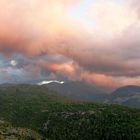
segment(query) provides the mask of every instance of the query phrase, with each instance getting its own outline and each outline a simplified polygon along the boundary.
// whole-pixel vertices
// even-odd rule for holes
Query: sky
[[[84,81],[90,84],[111,89],[126,85],[140,85],[140,38],[139,40],[140,32],[140,0],[40,0],[1,0],[0,3],[0,83],[13,83],[40,82],[43,80],[61,80]]]

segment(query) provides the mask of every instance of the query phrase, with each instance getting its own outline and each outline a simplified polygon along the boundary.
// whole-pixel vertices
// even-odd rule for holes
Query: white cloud
[[[38,85],[43,85],[53,83],[64,84],[66,82],[62,81],[52,80],[48,81],[43,81],[37,84]]]
[[[12,66],[16,66],[18,64],[17,61],[13,60],[11,60],[10,63]]]

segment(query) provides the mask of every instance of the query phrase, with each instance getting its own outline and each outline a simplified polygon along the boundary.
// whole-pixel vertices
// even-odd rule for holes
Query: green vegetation
[[[41,140],[44,138],[37,133],[36,132],[26,128],[13,127],[8,123],[0,120],[0,140]]]
[[[31,134],[37,132],[45,138],[49,140],[126,140],[140,140],[140,109],[132,109],[125,107],[117,105],[98,104],[72,101],[68,98],[59,96],[55,93],[49,90],[45,87],[41,87],[28,85],[17,85],[19,86],[8,87],[4,87],[0,88],[0,120],[5,122],[6,121],[10,122],[13,127],[19,128],[29,128],[26,131],[30,129]],[[39,137],[33,139],[39,140]]]

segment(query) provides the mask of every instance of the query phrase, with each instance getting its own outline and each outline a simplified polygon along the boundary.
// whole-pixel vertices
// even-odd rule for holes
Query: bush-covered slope
[[[42,87],[27,85],[17,85],[19,86],[6,87],[0,88],[0,120],[11,122],[12,126],[17,127],[28,128],[39,132],[41,135],[50,140],[125,140],[123,139],[132,140],[140,140],[140,109],[130,109],[126,107],[115,105],[98,104],[82,102],[77,102],[69,100],[65,97],[59,96],[51,91],[49,91],[46,87]]]
[[[41,140],[44,138],[37,133],[36,132],[26,128],[13,127],[8,123],[4,121],[0,120],[0,140]]]

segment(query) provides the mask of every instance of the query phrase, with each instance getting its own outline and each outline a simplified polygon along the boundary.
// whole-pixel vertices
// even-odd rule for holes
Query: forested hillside
[[[46,139],[51,140],[112,140],[125,140],[123,139],[132,140],[140,140],[140,109],[132,109],[125,107],[117,105],[98,104],[96,103],[72,101],[66,97],[61,96],[56,93],[49,90],[45,87],[40,87],[29,85],[18,85],[16,86],[4,87],[0,88],[0,118],[1,122],[9,122],[12,127],[17,128],[21,128],[19,132],[23,127],[25,131],[30,129],[30,133],[34,132],[39,134]],[[37,137],[33,139],[39,140]],[[4,132],[1,129],[0,132]]]

